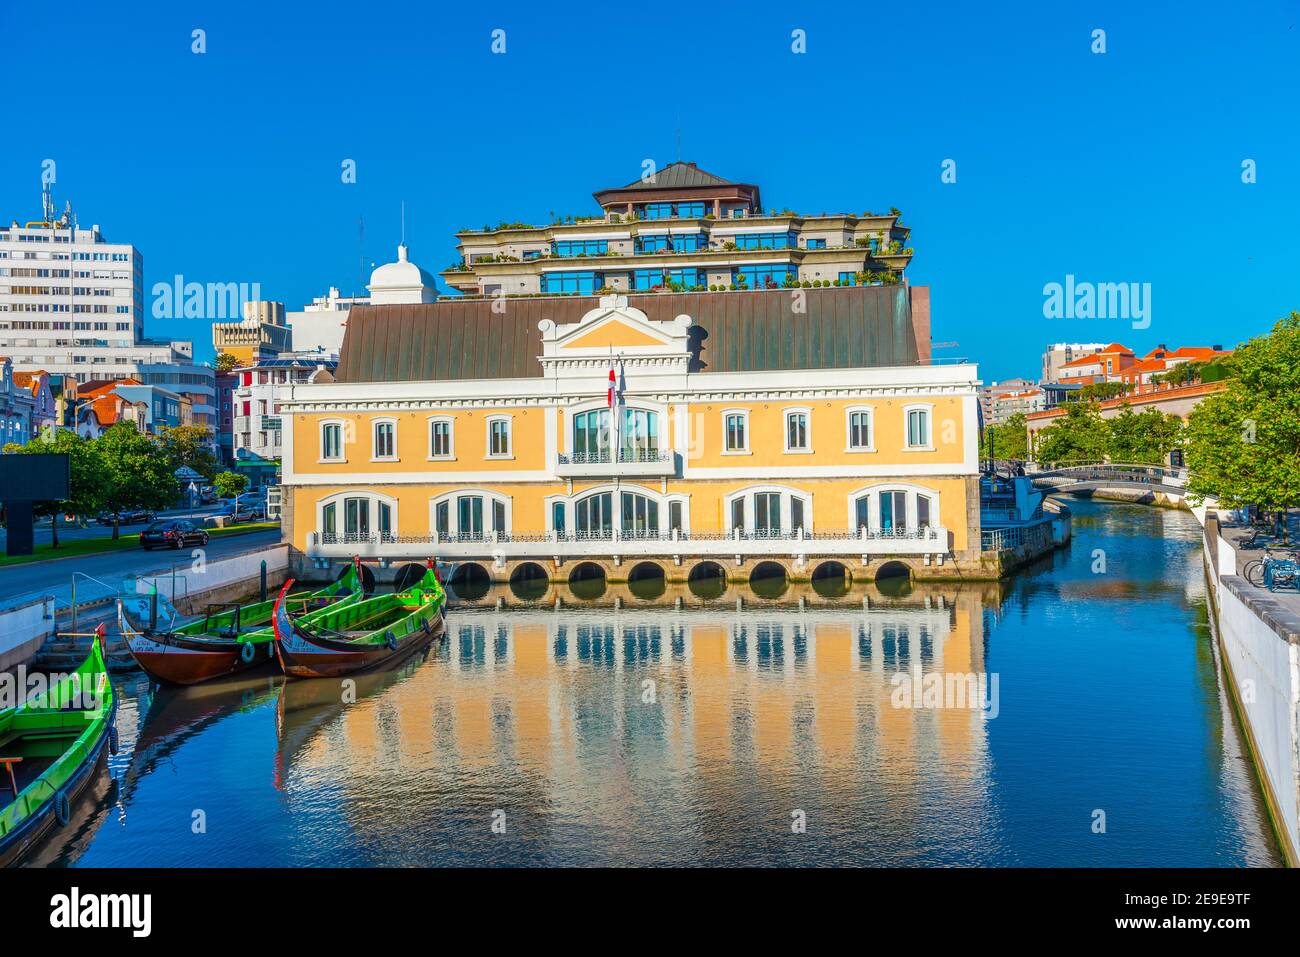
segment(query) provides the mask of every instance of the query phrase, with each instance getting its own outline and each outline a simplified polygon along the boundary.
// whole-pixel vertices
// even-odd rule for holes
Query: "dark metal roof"
[[[629,303],[655,321],[669,321],[683,313],[691,316],[692,372],[748,372],[908,365],[918,363],[917,334],[912,321],[908,286],[806,288],[806,313],[793,313],[793,290],[641,295],[630,296]],[[339,383],[540,377],[542,345],[538,322],[545,318],[560,324],[574,323],[599,304],[598,297],[543,297],[506,300],[505,314],[492,312],[493,299],[444,300],[430,304],[357,306],[351,310],[335,378]]]
[[[700,169],[695,164],[678,161],[656,171],[652,181],[648,182],[639,178],[621,189],[657,189],[736,185],[729,181]]]

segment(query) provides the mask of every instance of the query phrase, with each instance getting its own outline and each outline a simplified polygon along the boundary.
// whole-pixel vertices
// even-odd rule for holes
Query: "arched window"
[[[563,498],[552,499],[552,529],[563,533],[566,514],[572,517],[574,535],[578,538],[611,538],[616,530],[622,538],[654,538],[671,534],[672,528],[687,532],[686,497],[681,495],[662,496],[645,489],[624,487],[591,491],[573,500],[566,510]]]
[[[727,497],[725,505],[729,531],[740,530],[743,536],[759,538],[792,537],[811,530],[811,495],[800,490],[782,486],[754,486],[735,493]]]
[[[578,464],[610,462],[610,458],[608,446],[609,434],[610,412],[606,407],[578,413],[573,416],[573,428],[572,461]]]
[[[398,533],[396,500],[380,493],[360,491],[341,493],[329,496],[318,503],[317,528],[323,544],[382,542],[393,540]]]
[[[905,436],[906,448],[917,450],[931,450],[933,445],[932,438],[931,405],[913,405],[905,407]]]
[[[653,461],[658,458],[659,444],[659,417],[656,412],[632,408],[623,408],[621,432],[620,460],[629,462],[644,461]]]
[[[918,535],[923,530],[935,527],[939,517],[939,494],[931,489],[906,484],[870,486],[849,496],[850,527],[859,532],[865,528],[869,534],[890,537],[905,537]]]
[[[479,489],[464,489],[437,497],[430,504],[430,524],[432,533],[441,541],[481,541],[493,534],[500,536],[509,535],[512,520],[510,499],[496,493]]]

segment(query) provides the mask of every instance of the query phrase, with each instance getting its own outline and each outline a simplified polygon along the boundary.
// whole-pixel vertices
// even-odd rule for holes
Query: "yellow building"
[[[269,359],[292,349],[292,329],[285,323],[284,303],[261,300],[255,300],[242,303],[243,318],[240,322],[212,323],[213,345],[218,354],[225,353],[234,356],[238,366],[251,366],[262,360]]]
[[[834,559],[858,579],[900,561],[918,578],[982,574],[979,534],[978,381],[974,365],[928,365],[928,298],[914,286],[871,286],[735,292],[486,299],[354,308],[334,383],[290,386],[282,396],[284,528],[296,561],[368,558],[479,563],[498,581],[524,563],[538,563],[554,581],[591,561],[616,582],[635,564],[651,560],[677,581],[703,560],[719,564],[731,578],[746,577],[759,562],[777,561],[792,578],[807,578],[819,563]]]

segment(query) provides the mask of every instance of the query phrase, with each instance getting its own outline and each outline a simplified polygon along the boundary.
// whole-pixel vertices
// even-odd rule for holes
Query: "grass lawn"
[[[123,534],[116,540],[109,538],[84,539],[62,542],[57,550],[47,544],[37,545],[31,556],[12,556],[0,555],[0,567],[21,564],[112,552],[128,549],[139,549],[139,533]],[[225,537],[253,532],[279,528],[279,522],[256,522],[223,528],[207,529],[211,538]]]

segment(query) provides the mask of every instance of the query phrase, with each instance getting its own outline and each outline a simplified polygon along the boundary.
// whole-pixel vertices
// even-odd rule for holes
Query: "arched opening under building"
[[[549,587],[549,577],[545,569],[539,564],[535,562],[523,562],[516,567],[510,575],[509,584],[513,596],[520,601],[532,602],[540,600],[546,593]]]
[[[465,601],[477,601],[486,596],[491,586],[491,579],[484,566],[473,562],[464,562],[455,566],[447,583],[447,589],[457,599]]]
[[[575,598],[582,600],[592,600],[600,598],[606,592],[606,578],[604,570],[600,565],[592,562],[583,562],[575,566],[569,575],[568,581],[569,587]]]
[[[719,563],[712,561],[702,561],[693,566],[688,575],[688,587],[693,596],[706,601],[719,599],[726,592],[728,583],[725,570]]]
[[[814,570],[811,577],[811,584],[815,593],[820,597],[828,599],[842,598],[847,595],[851,588],[852,580],[849,570],[842,562],[834,560],[828,560],[820,563]]]
[[[373,594],[375,587],[375,577],[372,569],[362,562],[358,562],[359,577],[361,582],[363,593],[367,595]],[[353,563],[350,559],[339,569],[334,581],[339,581],[347,575],[348,571],[352,568]]]
[[[400,592],[409,589],[419,582],[424,576],[427,570],[427,565],[420,563],[413,562],[402,565],[398,570],[393,583],[393,591]]]
[[[760,598],[775,599],[780,598],[786,591],[788,587],[788,581],[785,569],[780,563],[772,561],[761,561],[751,571],[749,582],[751,590]]]
[[[627,581],[629,590],[634,597],[645,600],[653,600],[662,597],[666,590],[666,576],[664,570],[658,563],[646,561],[639,563],[633,567],[629,573]]]
[[[881,593],[889,597],[904,597],[912,592],[911,570],[905,563],[898,561],[886,561],[875,571],[875,582]]]

